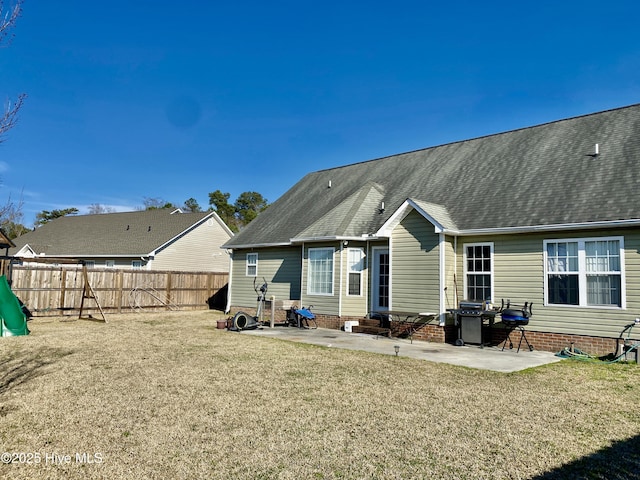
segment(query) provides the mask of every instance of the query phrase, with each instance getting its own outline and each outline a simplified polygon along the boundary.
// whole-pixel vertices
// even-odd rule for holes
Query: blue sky
[[[634,1],[417,1],[215,1],[113,0],[109,2],[26,0],[12,43],[0,49],[0,100],[28,94],[17,125],[0,145],[0,204],[8,198],[24,201],[24,224],[31,226],[37,211],[76,207],[84,214],[88,205],[99,204],[123,211],[141,208],[145,198],[159,198],[178,204],[192,197],[208,208],[208,193],[218,189],[231,194],[231,203],[244,191],[258,191],[272,203],[307,173],[314,171],[636,103],[640,103],[640,2]]]

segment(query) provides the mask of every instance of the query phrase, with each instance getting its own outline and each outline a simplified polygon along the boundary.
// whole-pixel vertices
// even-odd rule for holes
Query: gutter
[[[334,241],[363,241],[374,240],[378,238],[375,235],[364,234],[360,236],[332,236],[310,237],[302,237],[289,239],[292,244],[301,243],[315,242]]]
[[[454,236],[492,235],[498,235],[512,233],[529,233],[572,230],[599,229],[640,226],[640,219],[631,219],[629,220],[621,220],[594,222],[586,222],[571,224],[533,225],[534,226],[506,227],[475,229],[460,230],[444,229],[443,233]]]
[[[277,247],[298,245],[306,243],[336,241],[362,241],[377,240],[381,238],[381,237],[374,235],[364,234],[361,236],[334,236],[312,237],[306,237],[292,238],[287,242],[263,243],[249,244],[233,245],[223,244],[220,248],[229,250],[238,249],[264,248],[273,247]]]
[[[260,248],[274,247],[285,246],[290,246],[292,242],[278,242],[274,243],[268,243],[246,244],[232,245],[224,244],[218,248],[221,248],[227,250],[241,249]]]
[[[155,255],[151,254],[141,254],[109,254],[95,255],[75,254],[71,256],[69,255],[62,255],[40,254],[28,257],[23,254],[19,255],[14,255],[20,258],[30,259],[32,258],[39,259],[37,258],[48,259],[60,259],[93,258],[98,258],[102,259],[107,258],[139,258],[143,260],[148,259],[153,259]]]

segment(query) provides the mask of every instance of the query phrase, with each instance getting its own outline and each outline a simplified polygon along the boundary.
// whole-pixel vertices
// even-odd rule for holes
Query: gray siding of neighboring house
[[[501,299],[509,299],[514,303],[533,302],[533,315],[527,328],[536,331],[607,337],[617,337],[625,325],[632,322],[640,313],[640,233],[632,229],[615,229],[617,230],[577,231],[564,233],[556,232],[541,234],[458,238],[458,281],[459,295],[463,295],[463,243],[494,242],[494,303],[500,304]],[[544,305],[544,287],[545,283],[543,245],[544,240],[568,238],[593,238],[623,236],[625,251],[626,309],[614,308]]]
[[[231,276],[232,280],[231,297],[231,305],[235,307],[255,307],[257,298],[254,288],[254,277],[256,286],[259,288],[266,279],[268,284],[267,299],[274,297],[276,301],[281,300],[294,300],[299,301],[300,284],[301,246],[278,248],[266,248],[253,251],[249,250],[234,250]],[[247,253],[258,253],[258,268],[256,277],[247,275],[246,260]]]
[[[393,231],[391,245],[391,264],[392,272],[391,283],[392,289],[391,298],[393,310],[399,310],[421,312],[439,312],[439,268],[440,264],[439,241],[439,235],[434,232],[434,226],[427,221],[415,211],[411,211]]]
[[[342,294],[342,300],[341,315],[346,316],[363,316],[368,312],[369,298],[369,274],[370,268],[367,256],[367,246],[366,242],[358,242],[350,241],[347,247],[342,249],[342,284],[341,288]],[[363,264],[363,269],[361,273],[361,291],[360,295],[348,295],[349,279],[348,248],[361,248],[364,253]]]
[[[231,237],[214,218],[209,218],[185,235],[177,239],[158,252],[151,263],[151,267],[155,270],[199,271],[220,272],[229,272],[229,254],[218,246],[225,243]]]

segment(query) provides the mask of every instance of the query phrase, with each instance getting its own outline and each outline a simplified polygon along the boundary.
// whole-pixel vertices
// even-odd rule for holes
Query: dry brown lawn
[[[4,452],[0,476],[13,479],[199,479],[424,479],[549,479],[582,478],[625,479],[640,477],[640,366],[619,364],[596,364],[567,361],[518,373],[504,374],[355,351],[338,350],[216,330],[217,311],[108,315],[108,323],[41,318],[30,321],[31,336],[0,339],[0,452]]]

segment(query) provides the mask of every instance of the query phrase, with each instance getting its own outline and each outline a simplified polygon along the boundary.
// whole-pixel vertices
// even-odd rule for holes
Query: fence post
[[[167,272],[166,279],[166,299],[167,309],[170,309],[169,305],[171,305],[172,301],[172,294],[171,296],[172,290],[172,276],[171,272]]]
[[[117,312],[120,313],[122,312],[123,294],[123,273],[121,270],[116,273],[116,298]]]
[[[66,280],[67,272],[65,268],[60,267],[61,277],[61,288],[60,292],[59,305],[58,303],[59,308],[64,309],[66,300]]]

